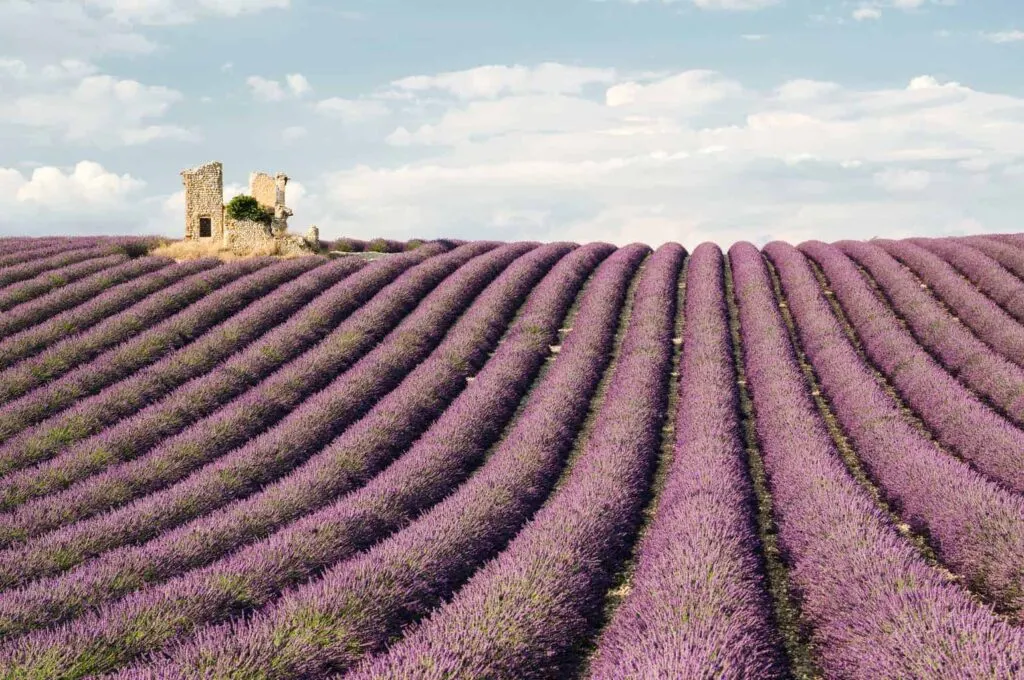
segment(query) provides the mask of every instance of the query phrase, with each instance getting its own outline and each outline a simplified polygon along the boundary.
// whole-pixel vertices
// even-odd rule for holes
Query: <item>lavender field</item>
[[[322,257],[175,260],[151,254],[156,238],[0,238],[0,678],[428,678],[856,678],[1024,678],[1024,233],[957,238],[753,244],[681,246],[469,241],[339,241]]]

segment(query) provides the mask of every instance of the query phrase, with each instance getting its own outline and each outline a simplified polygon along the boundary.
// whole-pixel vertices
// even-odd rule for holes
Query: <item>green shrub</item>
[[[405,250],[408,251],[414,250],[424,245],[425,241],[421,239],[412,239],[407,241],[405,245]]]
[[[228,217],[237,221],[244,221],[249,220],[266,224],[270,224],[273,217],[273,212],[261,205],[254,197],[246,195],[237,195],[229,201],[226,207],[226,213]]]

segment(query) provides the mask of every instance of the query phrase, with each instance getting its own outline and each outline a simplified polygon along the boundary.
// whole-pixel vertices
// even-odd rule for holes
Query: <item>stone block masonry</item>
[[[287,220],[293,213],[285,204],[286,185],[289,179],[283,172],[272,176],[267,173],[255,172],[250,174],[250,195],[273,215],[270,225],[244,221],[235,221],[225,215],[223,188],[223,165],[219,162],[210,162],[182,172],[186,201],[185,240],[203,239],[222,244],[237,253],[312,251],[318,247],[318,240],[289,235],[287,231]]]
[[[185,189],[186,209],[185,239],[223,239],[225,218],[223,200],[223,165],[219,162],[209,162],[181,173]]]

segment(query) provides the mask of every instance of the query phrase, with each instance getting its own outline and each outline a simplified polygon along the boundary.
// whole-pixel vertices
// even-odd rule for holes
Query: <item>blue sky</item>
[[[681,243],[854,238],[1020,231],[1024,204],[1024,4],[1016,0],[647,0],[402,1],[398,0],[0,0],[0,234],[85,233],[181,233],[184,216],[179,170],[214,159],[225,163],[227,198],[244,190],[250,170],[287,171],[293,231],[317,223],[323,236],[439,237]]]

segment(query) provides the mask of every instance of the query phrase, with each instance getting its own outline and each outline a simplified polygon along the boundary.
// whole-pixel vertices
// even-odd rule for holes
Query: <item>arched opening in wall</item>
[[[199,217],[199,238],[207,238],[212,236],[212,221],[210,217]]]

